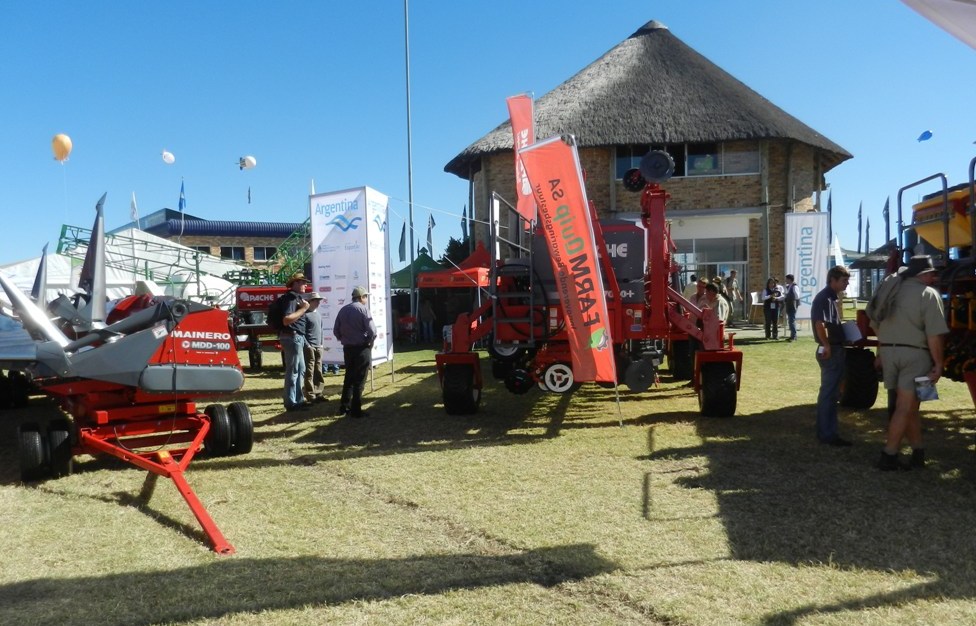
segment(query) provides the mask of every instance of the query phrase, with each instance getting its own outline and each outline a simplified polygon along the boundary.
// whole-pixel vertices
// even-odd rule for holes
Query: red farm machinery
[[[592,205],[590,213],[606,295],[618,381],[633,391],[644,392],[657,381],[659,367],[666,356],[673,379],[691,380],[703,415],[721,417],[734,415],[742,369],[742,356],[714,309],[700,308],[683,297],[677,288],[675,252],[664,210],[670,195],[657,183],[668,179],[674,167],[666,153],[653,152],[644,157],[640,168],[629,171],[624,181],[629,190],[641,193],[639,220],[598,220]],[[436,358],[445,409],[450,414],[471,414],[478,411],[484,379],[475,343],[486,342],[493,375],[512,393],[523,394],[535,387],[554,393],[568,393],[579,387],[573,372],[562,307],[554,287],[553,272],[544,234],[534,223],[527,223],[496,194],[493,198],[489,250],[493,251],[486,296],[473,312],[460,315],[451,328],[451,341]]]
[[[253,443],[253,424],[248,407],[243,402],[210,403],[201,410],[198,400],[225,397],[241,388],[244,380],[226,311],[191,301],[148,294],[125,297],[108,309],[105,298],[102,210],[103,197],[98,204],[92,242],[81,278],[88,283],[86,298],[72,300],[62,295],[42,308],[2,275],[0,285],[11,303],[14,315],[0,315],[0,366],[8,370],[8,386],[17,387],[16,399],[25,393],[22,381],[29,381],[30,390],[51,397],[61,409],[61,417],[50,420],[44,428],[34,422],[21,424],[18,433],[21,477],[26,483],[71,474],[75,455],[107,455],[149,472],[141,494],[148,499],[160,475],[173,481],[217,553],[233,554],[233,546],[225,539],[184,476],[193,457],[203,449],[210,457],[249,453]]]

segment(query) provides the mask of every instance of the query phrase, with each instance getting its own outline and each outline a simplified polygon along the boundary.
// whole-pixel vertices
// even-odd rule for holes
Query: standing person
[[[778,335],[779,315],[781,306],[783,301],[783,292],[775,277],[771,277],[767,279],[766,287],[761,291],[760,298],[763,304],[765,339],[769,339],[778,340]]]
[[[882,365],[885,389],[895,390],[895,407],[889,423],[886,443],[879,461],[879,468],[883,470],[899,469],[898,452],[904,437],[913,449],[909,467],[924,467],[925,461],[919,404],[914,378],[927,376],[934,385],[942,375],[943,365],[944,335],[948,332],[941,295],[933,287],[939,277],[929,255],[912,256],[906,270],[891,280],[900,281],[878,297],[884,296],[886,301],[872,311],[872,326],[876,329],[880,346],[879,357]]]
[[[719,297],[727,306],[723,307],[724,316],[719,318],[727,325],[730,323],[731,305],[731,300],[726,290],[725,281],[721,276],[712,278],[712,283],[716,288]]]
[[[821,372],[821,382],[816,411],[816,435],[821,443],[833,446],[850,446],[851,442],[840,437],[838,430],[837,408],[842,380],[845,372],[846,358],[838,297],[848,286],[850,273],[845,266],[835,266],[827,272],[828,285],[815,296],[811,306],[811,319],[815,337],[818,343],[816,356]]]
[[[683,289],[682,294],[687,300],[694,302],[696,294],[698,280],[696,274],[691,274],[689,278],[688,282]]]
[[[303,393],[306,403],[323,402],[327,399],[324,394],[324,378],[322,364],[323,330],[322,326],[321,315],[317,310],[323,298],[318,292],[312,292],[304,298],[310,303],[305,315],[305,339],[304,352],[305,366]]]
[[[713,282],[706,285],[704,306],[715,310],[717,317],[724,322],[728,317],[730,309],[728,302],[721,296],[718,283]]]
[[[421,325],[421,342],[432,342],[434,339],[433,327],[435,319],[435,312],[429,299],[426,298],[421,301],[419,313]]]
[[[345,372],[339,410],[340,415],[348,414],[353,418],[367,417],[367,413],[361,410],[361,398],[365,380],[371,364],[371,351],[377,332],[376,328],[365,302],[369,295],[365,287],[357,286],[352,290],[352,301],[341,308],[337,315],[333,330],[335,336],[343,346]]]
[[[786,274],[785,279],[786,283],[784,287],[784,307],[787,318],[787,323],[790,334],[788,341],[793,343],[797,338],[796,315],[800,299],[799,294],[798,285],[795,283],[793,274]]]
[[[279,341],[281,345],[283,362],[285,370],[284,385],[284,405],[287,412],[309,408],[302,395],[302,386],[305,368],[304,351],[306,325],[304,316],[310,304],[301,296],[304,286],[310,283],[303,273],[299,272],[292,275],[286,283],[288,291],[280,297],[283,313],[282,328],[279,332]]]
[[[731,307],[730,319],[735,317],[736,313],[742,306],[743,299],[741,294],[737,277],[737,269],[731,269],[728,277],[725,281],[726,291],[730,299]],[[741,313],[745,316],[744,308]]]

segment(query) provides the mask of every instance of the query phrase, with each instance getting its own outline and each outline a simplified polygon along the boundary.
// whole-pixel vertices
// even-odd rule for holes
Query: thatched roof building
[[[662,23],[651,21],[571,78],[535,101],[536,138],[572,133],[580,147],[741,140],[790,139],[820,150],[822,171],[826,171],[852,156],[847,151],[775,105],[679,40]],[[510,121],[505,121],[492,131],[466,148],[445,166],[445,171],[467,179],[471,170],[478,171],[480,157],[514,149]]]

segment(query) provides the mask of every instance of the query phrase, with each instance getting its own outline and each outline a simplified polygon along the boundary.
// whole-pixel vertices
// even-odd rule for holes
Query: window
[[[210,246],[193,246],[192,249],[206,254],[210,254],[211,250]]]
[[[271,261],[277,251],[277,247],[268,247],[254,246],[254,261]]]
[[[650,150],[663,150],[671,156],[675,164],[674,177],[712,176],[722,175],[753,174],[760,173],[760,154],[758,148],[750,149],[741,147],[743,142],[738,143],[735,149],[728,148],[725,144],[713,142],[706,143],[650,145],[642,144],[616,147],[615,175],[617,179],[622,179],[624,174],[630,169],[638,167],[642,157]]]
[[[245,260],[245,251],[244,247],[236,246],[221,246],[220,251],[220,255],[222,259],[239,260]]]

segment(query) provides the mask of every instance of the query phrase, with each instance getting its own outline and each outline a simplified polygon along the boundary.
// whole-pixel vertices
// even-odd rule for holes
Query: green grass
[[[924,406],[930,468],[920,472],[882,473],[873,468],[886,424],[883,398],[869,411],[842,411],[842,432],[856,441],[849,450],[815,444],[813,410],[819,378],[811,341],[768,343],[741,339],[745,362],[736,418],[700,419],[692,391],[667,379],[642,395],[621,391],[619,407],[612,390],[586,385],[572,396],[512,395],[492,382],[475,417],[447,417],[440,404],[432,351],[398,351],[394,364],[377,367],[367,391],[370,418],[359,420],[333,418],[340,377],[327,378],[334,399],[308,413],[281,413],[280,367],[250,376],[240,398],[249,404],[256,419],[256,446],[249,456],[195,460],[186,476],[237,554],[223,558],[212,553],[189,510],[170,483],[161,480],[148,504],[136,501],[145,473],[111,461],[82,457],[70,477],[29,486],[19,484],[14,432],[20,420],[44,420],[57,413],[43,397],[0,418],[0,624],[296,624],[329,623],[482,624],[959,624],[976,622],[973,405],[963,384],[940,383],[941,400]]]

